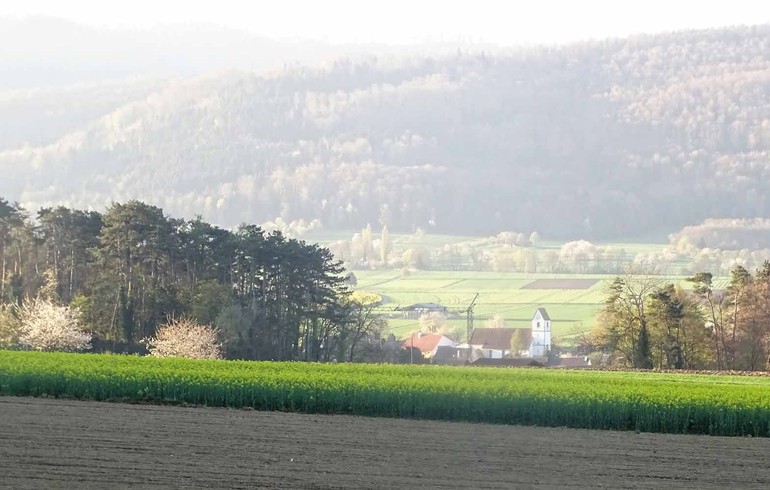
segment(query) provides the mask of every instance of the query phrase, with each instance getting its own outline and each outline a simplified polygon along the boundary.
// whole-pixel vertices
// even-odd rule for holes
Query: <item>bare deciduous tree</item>
[[[620,352],[624,357],[624,362],[638,368],[653,368],[650,350],[649,327],[649,316],[646,310],[648,296],[659,288],[660,279],[650,273],[634,274],[630,271],[624,275],[615,277],[607,290],[607,296],[604,307],[600,313],[600,323],[604,328],[606,343],[610,350]]]

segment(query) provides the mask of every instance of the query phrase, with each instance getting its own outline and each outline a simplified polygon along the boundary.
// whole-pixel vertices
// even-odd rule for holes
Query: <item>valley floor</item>
[[[202,408],[115,404],[64,400],[0,397],[0,488],[208,487],[237,488],[574,488],[597,487],[624,488],[770,488],[770,439],[734,438],[648,434],[554,428],[540,428],[459,423]]]

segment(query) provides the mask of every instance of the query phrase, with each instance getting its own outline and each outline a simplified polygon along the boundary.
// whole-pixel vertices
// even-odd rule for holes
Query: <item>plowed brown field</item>
[[[595,487],[624,488],[770,488],[770,439],[664,435],[368,418],[200,408],[114,404],[60,400],[0,397],[0,488],[22,488],[211,487],[234,488],[576,488]]]
[[[538,279],[521,287],[521,289],[552,289],[557,290],[561,289],[566,290],[575,290],[588,289],[600,281],[597,279],[576,279]]]

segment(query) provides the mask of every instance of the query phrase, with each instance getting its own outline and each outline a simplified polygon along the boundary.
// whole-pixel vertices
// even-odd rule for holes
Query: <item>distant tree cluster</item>
[[[541,242],[539,232],[526,233],[506,231],[488,237],[460,239],[449,244],[419,229],[410,236],[400,236],[397,243],[393,242],[385,225],[378,236],[368,224],[360,233],[355,233],[350,240],[339,240],[329,244],[329,249],[351,269],[392,269],[396,268],[426,270],[487,270],[497,272],[612,274],[621,272],[631,265],[663,266],[668,261],[680,260],[681,256],[673,253],[642,253],[632,257],[622,248],[614,246],[598,246],[585,240],[570,241],[557,248],[552,246],[541,248],[535,245]]]
[[[605,274],[621,272],[633,262],[627,255],[624,249],[611,246],[598,246],[585,240],[577,240],[565,243],[557,249],[540,250],[533,248],[515,248],[511,249],[499,248],[484,253],[479,260],[486,264],[485,268],[496,272],[557,273]]]
[[[362,305],[349,300],[342,266],[326,248],[285,237],[280,231],[266,233],[255,225],[243,225],[231,232],[199,219],[187,220],[166,217],[161,209],[138,201],[113,204],[103,213],[65,208],[42,208],[32,219],[23,208],[0,198],[0,343],[44,350],[80,350],[88,348],[91,341],[101,349],[139,351],[144,339],[154,355],[183,355],[187,357],[218,357],[220,343],[223,355],[230,358],[322,361],[351,359],[376,321],[360,319]]]
[[[432,251],[424,244],[425,234],[422,230],[418,229],[415,234],[403,243],[400,249],[396,250],[390,236],[387,226],[383,225],[378,237],[374,234],[371,225],[367,225],[360,233],[355,233],[350,240],[340,240],[329,245],[329,249],[349,267],[363,269],[392,268],[410,268],[426,270],[432,268]]]
[[[770,262],[766,262],[753,274],[739,266],[732,270],[729,285],[723,291],[714,287],[712,273],[699,272],[688,279],[694,289],[686,290],[649,275],[617,276],[608,289],[598,328],[592,334],[579,336],[578,341],[585,353],[600,352],[609,355],[609,362],[637,368],[745,370],[770,370]]]
[[[703,249],[740,250],[748,249],[753,250],[770,248],[770,219],[764,218],[755,218],[751,219],[708,219],[697,225],[687,226],[677,233],[671,235],[670,240],[673,247],[678,251],[689,253],[697,252]]]

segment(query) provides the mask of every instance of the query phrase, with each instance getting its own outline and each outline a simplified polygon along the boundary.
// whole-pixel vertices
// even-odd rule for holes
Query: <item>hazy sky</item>
[[[334,42],[362,42],[409,43],[430,40],[491,42],[500,44],[557,43],[584,39],[626,36],[632,34],[744,24],[770,23],[770,0],[532,0],[522,1],[488,0],[457,1],[411,0],[282,0],[263,1],[233,0],[133,0],[129,2],[115,2],[107,0],[1,0],[0,16],[23,16],[31,14],[44,14],[102,26],[128,26],[149,27],[157,24],[210,22],[235,27],[271,37],[316,39]]]

